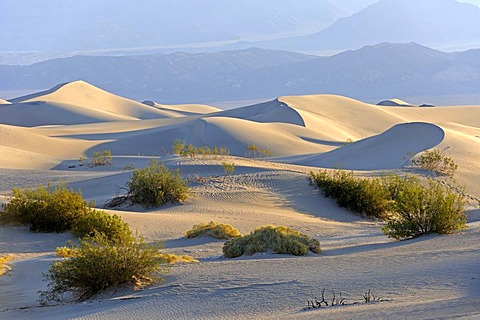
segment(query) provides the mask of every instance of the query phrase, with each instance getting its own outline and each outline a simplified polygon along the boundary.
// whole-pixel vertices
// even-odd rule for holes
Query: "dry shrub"
[[[283,226],[267,226],[258,228],[251,233],[247,235],[231,239],[226,242],[223,247],[223,252],[226,258],[233,258],[245,255],[251,255],[258,252],[265,252],[271,249],[274,253],[283,254],[289,254],[298,256],[305,255],[310,251],[317,253],[321,252],[319,241],[299,232]]]
[[[208,223],[202,223],[195,225],[191,229],[186,232],[186,238],[192,238],[204,236],[207,236],[218,239],[229,239],[241,236],[240,232],[232,226],[227,224],[220,224],[212,221]]]

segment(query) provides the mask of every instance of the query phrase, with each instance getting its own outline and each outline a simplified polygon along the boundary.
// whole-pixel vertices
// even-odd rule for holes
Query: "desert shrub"
[[[130,236],[132,233],[127,223],[119,216],[115,214],[111,215],[103,211],[95,210],[93,209],[81,217],[79,219],[72,227],[72,234],[80,238],[87,236],[92,236],[96,233],[103,233],[107,239],[115,239],[125,236]]]
[[[231,174],[235,171],[235,167],[234,163],[232,163],[222,162],[222,166],[225,174],[225,176],[227,176]]]
[[[387,224],[382,231],[389,237],[397,239],[407,239],[430,233],[448,234],[466,228],[465,203],[465,197],[462,192],[455,192],[448,188],[443,186],[440,181],[430,180],[426,183],[413,176],[407,176],[402,178],[398,176],[389,176],[381,178],[369,179],[355,178],[352,173],[337,170],[331,173],[324,171],[317,173],[310,173],[311,180],[329,197],[335,198],[339,205],[350,209],[355,212],[362,213],[385,220]]]
[[[48,284],[48,289],[41,293],[41,300],[58,300],[65,293],[70,292],[79,300],[84,300],[110,287],[122,284],[143,285],[154,281],[153,277],[161,270],[161,260],[158,256],[159,246],[146,243],[142,238],[127,236],[114,242],[108,239],[103,235],[98,233],[91,237],[82,238],[78,246],[73,247],[75,253],[73,257],[53,263],[49,270],[44,276]]]
[[[13,193],[6,204],[3,204],[0,213],[0,221],[4,223],[15,224],[30,225],[30,230],[37,232],[63,232],[71,229],[79,219],[90,211],[93,204],[83,200],[80,191],[69,190],[64,186],[58,186],[53,189],[40,186],[35,189],[13,189]]]
[[[10,270],[11,272],[11,267],[7,264],[11,259],[11,257],[9,256],[0,256],[0,276],[4,275],[4,274],[9,272]]]
[[[197,260],[192,257],[188,255],[180,255],[164,253],[159,253],[157,256],[162,262],[170,264],[185,263],[195,263],[199,261]]]
[[[456,163],[451,157],[447,157],[445,154],[448,147],[441,150],[435,149],[431,150],[427,150],[411,161],[413,165],[427,170],[433,171],[450,176],[453,176],[458,167]]]
[[[440,234],[450,234],[466,228],[465,199],[462,194],[456,193],[442,185],[439,181],[429,180],[427,186],[423,186],[417,178],[410,177],[406,180],[395,197],[394,201],[395,208],[388,218],[387,223],[382,230],[389,237],[399,240],[417,237],[423,234],[437,233]]]
[[[290,254],[298,256],[305,255],[310,251],[316,253],[320,253],[320,245],[319,241],[299,232],[283,226],[274,227],[274,226],[259,227],[251,233],[247,235],[231,239],[225,242],[222,250],[226,258],[234,258],[243,255],[251,255],[257,252],[265,252],[271,249],[274,253],[283,254]]]
[[[93,155],[91,160],[90,165],[95,166],[101,166],[111,164],[111,158],[112,160],[111,151],[109,150],[105,150],[101,151],[95,151]]]
[[[186,181],[181,176],[179,170],[169,170],[163,163],[159,164],[157,160],[153,159],[147,167],[140,169],[134,169],[132,178],[127,184],[127,196],[132,203],[136,203],[146,207],[153,207],[163,205],[169,202],[183,202],[188,196],[189,189]]]
[[[310,172],[310,180],[314,183],[323,191],[326,197],[330,197],[336,199],[338,205],[349,209],[353,211],[370,217],[381,218],[386,215],[390,208],[391,200],[387,191],[380,179],[364,179],[355,177],[352,172],[337,170],[330,172],[324,170],[317,173]]]
[[[246,156],[247,157],[255,158],[264,157],[269,157],[273,155],[273,154],[270,150],[266,149],[261,149],[257,147],[259,146],[253,145],[249,145],[245,148],[247,149]]]
[[[193,159],[199,155],[203,157],[208,156],[226,156],[230,155],[230,151],[224,147],[215,147],[211,148],[207,146],[198,147],[192,144],[188,144],[183,140],[176,139],[173,144],[173,153],[178,155],[182,157],[189,157]]]
[[[186,238],[192,238],[204,236],[207,236],[218,239],[229,239],[241,236],[240,232],[232,226],[227,224],[219,224],[212,221],[208,223],[202,223],[195,225],[191,229],[186,232]]]
[[[77,253],[78,249],[74,247],[72,242],[68,241],[69,246],[57,247],[55,251],[55,254],[60,257],[65,258],[71,258],[77,256]]]

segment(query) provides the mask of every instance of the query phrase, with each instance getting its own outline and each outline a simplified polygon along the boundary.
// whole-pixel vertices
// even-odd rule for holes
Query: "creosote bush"
[[[107,165],[111,164],[111,158],[112,160],[111,151],[109,150],[104,150],[100,151],[95,151],[92,157],[90,164],[92,166],[100,166]]]
[[[248,145],[246,148],[247,152],[246,153],[246,157],[254,158],[267,157],[271,157],[273,154],[270,150],[266,149],[262,149],[255,145]]]
[[[251,233],[247,235],[231,239],[225,242],[223,249],[224,256],[228,258],[233,258],[245,255],[251,255],[258,252],[265,252],[271,249],[274,253],[283,254],[289,254],[298,256],[305,255],[310,251],[317,253],[321,252],[319,241],[299,232],[283,226],[267,226],[258,228]]]
[[[317,173],[310,173],[310,178],[324,193],[328,197],[334,198],[340,206],[368,216],[384,219],[388,223],[382,230],[389,237],[399,240],[417,237],[423,234],[435,233],[444,234],[449,234],[466,228],[465,197],[462,193],[457,193],[446,187],[441,182],[429,179],[427,183],[423,183],[420,179],[413,176],[407,176],[403,178],[396,176],[368,179],[354,177],[352,173],[339,170],[330,172],[324,171]]]
[[[58,186],[54,188],[40,186],[35,189],[20,189],[14,188],[12,196],[8,199],[8,203],[2,205],[2,209],[0,212],[0,222],[8,224],[13,224],[30,225],[30,230],[37,232],[63,232],[71,229],[82,216],[84,216],[92,210],[93,203],[89,203],[83,199],[79,191],[68,190],[65,186]]]
[[[162,259],[158,257],[159,245],[148,244],[141,237],[126,236],[113,240],[109,239],[99,232],[92,237],[86,237],[80,240],[79,246],[72,244],[71,251],[67,253],[73,257],[53,263],[48,272],[43,276],[48,283],[48,289],[41,293],[41,299],[45,302],[49,300],[59,300],[63,294],[68,292],[73,293],[76,299],[84,300],[110,287],[122,284],[130,284],[138,286],[153,282],[154,278],[161,270]]]
[[[82,197],[80,191],[69,190],[65,187],[61,185],[54,188],[47,188],[40,186],[36,189],[13,189],[13,194],[7,203],[3,205],[0,214],[0,222],[7,224],[30,225],[30,230],[36,232],[58,232],[71,231],[72,234],[80,238],[87,236],[92,236],[96,233],[100,233],[109,239],[114,239],[125,236],[131,236],[131,231],[127,223],[121,219],[118,215],[111,215],[103,211],[97,210],[93,208],[94,203],[85,201]]]
[[[445,148],[439,151],[438,149],[428,150],[422,153],[411,161],[413,165],[421,168],[450,176],[453,176],[458,167],[456,163],[451,157],[447,157],[445,154],[448,147]]]
[[[222,166],[226,177],[232,174],[235,170],[235,164],[233,163],[222,162]]]
[[[127,223],[119,216],[115,214],[111,215],[103,211],[96,210],[92,209],[77,221],[72,228],[72,234],[80,238],[87,236],[92,236],[96,233],[101,233],[109,239],[121,238],[125,236],[131,236],[132,233]]]
[[[337,170],[330,172],[324,170],[317,173],[310,172],[310,178],[324,193],[326,197],[335,198],[339,206],[347,208],[353,211],[370,217],[379,218],[385,217],[390,208],[391,203],[388,191],[384,186],[381,179],[363,179],[355,177],[352,172]]]
[[[155,159],[150,162],[149,166],[141,169],[134,169],[132,178],[127,184],[127,197],[133,203],[139,204],[146,207],[156,207],[171,202],[176,203],[184,201],[188,197],[189,189],[187,185],[187,181],[181,177],[179,170],[169,170],[163,163],[159,164]]]
[[[206,236],[218,239],[229,239],[241,236],[240,232],[232,226],[227,224],[220,224],[212,221],[208,223],[202,223],[195,225],[191,229],[186,232],[186,238],[194,238],[199,237]]]
[[[393,211],[387,219],[387,224],[382,230],[388,236],[399,240],[417,237],[423,234],[437,233],[440,234],[450,234],[466,228],[465,201],[464,196],[444,187],[439,181],[429,180],[427,186],[422,186],[417,179],[410,178],[406,180],[402,188],[395,197],[395,206]]]
[[[230,155],[230,151],[224,147],[217,147],[215,146],[211,148],[208,146],[198,147],[191,144],[187,145],[184,140],[176,139],[173,144],[173,153],[181,156],[182,157],[189,157],[193,159],[199,156],[204,158],[207,156],[226,156]]]

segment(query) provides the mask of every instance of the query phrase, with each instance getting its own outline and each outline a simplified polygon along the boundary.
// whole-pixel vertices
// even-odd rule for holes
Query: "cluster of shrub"
[[[203,159],[208,156],[226,156],[230,155],[230,151],[224,147],[215,147],[211,148],[207,146],[198,147],[191,144],[186,144],[185,140],[176,139],[173,144],[173,153],[178,155],[182,157],[189,157],[193,159],[200,155]]]
[[[71,292],[80,300],[86,299],[106,288],[124,283],[130,283],[134,285],[141,285],[151,283],[162,269],[162,265],[167,262],[172,263],[179,261],[186,262],[194,262],[194,258],[160,253],[160,243],[146,243],[142,237],[133,234],[126,222],[117,215],[94,209],[94,203],[85,201],[80,192],[61,186],[45,188],[41,186],[35,189],[13,189],[13,194],[0,210],[0,224],[29,225],[32,232],[60,232],[69,231],[80,239],[78,245],[70,241],[67,247],[58,248],[57,253],[66,259],[53,263],[45,277],[48,282],[48,290],[41,293],[41,301],[58,300],[65,292]],[[154,175],[158,183],[176,184],[163,178],[173,175],[176,179],[177,175],[157,164],[152,168],[142,169],[137,176],[144,177],[141,172],[157,169],[161,171],[159,175]],[[157,191],[161,193],[165,200],[177,200],[170,193]],[[147,201],[159,201],[160,195],[156,194]],[[136,184],[132,184],[132,188],[136,188]],[[147,180],[151,185],[153,180]],[[141,189],[140,193],[147,192]]]
[[[246,235],[242,236],[238,229],[226,224],[220,224],[213,222],[196,225],[186,233],[186,238],[191,238],[203,236],[207,236],[219,239],[226,239],[223,248],[223,253],[226,258],[235,258],[244,255],[253,255],[254,253],[271,251],[278,254],[289,254],[298,256],[305,255],[309,252],[318,253],[321,251],[319,241],[295,230],[284,226],[267,226],[258,228]]]
[[[104,150],[100,151],[95,151],[88,165],[93,167],[94,166],[102,166],[111,164],[112,157],[111,152],[110,150]],[[84,166],[86,163],[86,159],[83,155],[78,159],[79,165],[80,166]]]
[[[247,151],[245,155],[246,157],[255,158],[268,157],[270,157],[274,154],[269,150],[267,149],[263,149],[259,148],[255,145],[249,145],[246,147]]]
[[[317,173],[310,172],[310,180],[319,187],[327,197],[335,198],[339,206],[347,208],[357,213],[387,221],[386,226],[382,230],[388,236],[399,240],[411,238],[430,233],[448,234],[466,228],[465,201],[464,195],[453,191],[445,186],[439,181],[430,179],[423,181],[416,177],[409,175],[404,177],[390,176],[370,179],[355,177],[353,173],[341,170],[328,171],[324,170]]]

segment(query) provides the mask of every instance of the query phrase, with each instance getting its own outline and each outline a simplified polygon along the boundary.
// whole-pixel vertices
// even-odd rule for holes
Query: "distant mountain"
[[[457,2],[453,0],[382,0],[349,17],[340,19],[327,28],[303,40],[303,45],[313,48],[346,49],[352,49],[383,42],[417,42],[425,45],[434,44],[452,44],[465,42],[480,41],[480,8],[471,4]]]
[[[0,66],[0,91],[17,90],[22,88],[40,90],[49,88],[57,84],[79,80],[84,80],[112,92],[117,92],[141,100],[149,99],[164,102],[195,101],[194,97],[208,97],[206,101],[215,96],[222,96],[222,91],[227,91],[235,87],[237,74],[269,67],[304,61],[317,57],[295,53],[252,48],[246,50],[228,51],[216,53],[197,53],[193,54],[179,53],[164,55],[155,55],[124,57],[100,57],[78,56],[60,59],[55,59],[27,66]]]
[[[257,49],[197,54],[178,53],[169,55],[122,57],[76,57],[52,60],[28,66],[0,66],[0,90],[41,89],[48,88],[60,82],[66,82],[82,79],[102,88],[138,100],[148,99],[164,103],[203,103],[216,101],[239,100],[290,95],[329,93],[343,95],[363,100],[412,97],[417,96],[467,95],[480,93],[480,49],[456,53],[446,53],[413,43],[398,44],[383,43],[372,46],[367,46],[355,51],[348,51],[329,57],[317,57],[280,51]]]
[[[280,37],[285,34],[312,33],[329,25],[339,18],[353,13],[355,5],[338,5],[339,0],[278,0],[238,0],[234,1],[214,0],[205,1],[195,0],[145,0],[140,2],[127,0],[62,0],[42,1],[20,0],[1,0],[0,5],[0,51],[64,51],[163,46],[233,40],[252,39],[269,36]],[[369,4],[372,0],[351,1]]]

